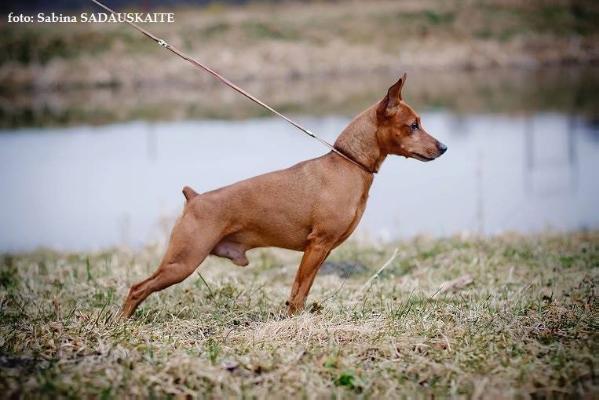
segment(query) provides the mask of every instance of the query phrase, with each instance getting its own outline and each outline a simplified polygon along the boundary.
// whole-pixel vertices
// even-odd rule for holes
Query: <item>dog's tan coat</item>
[[[132,286],[122,309],[122,316],[129,317],[147,296],[181,281],[190,275],[209,254],[228,258],[241,267],[247,265],[246,251],[258,247],[280,247],[304,252],[288,301],[289,313],[294,313],[303,308],[305,300],[320,266],[332,250],[348,238],[359,222],[365,209],[369,190],[375,176],[332,152],[318,158],[302,162],[290,168],[261,175],[206,193],[198,194],[188,187],[182,189],[187,201],[182,214],[174,226],[167,251],[156,272],[143,281]],[[405,75],[389,89],[385,98],[358,115],[344,130],[335,143],[335,147],[371,170],[376,172],[388,154],[396,154],[428,161],[440,156],[447,148],[421,129],[419,116],[402,100],[401,91],[406,79]]]

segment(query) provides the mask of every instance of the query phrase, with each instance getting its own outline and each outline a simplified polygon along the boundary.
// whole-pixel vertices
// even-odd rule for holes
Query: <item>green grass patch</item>
[[[490,397],[596,397],[599,344],[599,314],[597,288],[599,281],[599,232],[529,236],[506,235],[490,238],[417,239],[381,245],[347,242],[331,255],[330,271],[317,276],[305,313],[287,318],[285,304],[299,259],[296,253],[274,250],[257,250],[250,255],[250,266],[242,268],[212,257],[189,279],[150,297],[129,322],[116,321],[114,317],[129,286],[151,274],[161,256],[160,245],[136,252],[117,250],[98,253],[64,254],[46,251],[0,256],[0,389],[5,397],[88,397],[101,398],[124,397],[278,398],[282,397],[333,398],[381,398],[400,393],[407,397],[471,397],[481,394]],[[397,257],[365,288],[365,283],[398,248]],[[335,274],[333,268],[344,268],[360,264],[359,273]],[[465,275],[473,279],[464,286],[447,285]]]

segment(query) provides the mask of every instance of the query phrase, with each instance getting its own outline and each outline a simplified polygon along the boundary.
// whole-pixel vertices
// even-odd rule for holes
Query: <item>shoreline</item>
[[[13,129],[18,127],[94,125],[135,120],[166,121],[188,119],[214,119],[237,120],[270,115],[214,80],[202,81],[207,75],[189,67],[189,76],[198,79],[195,83],[186,85],[161,83],[131,87],[112,86],[96,88],[82,87],[63,89],[0,91],[0,129]],[[435,110],[447,110],[458,114],[476,112],[523,114],[540,111],[562,112],[594,119],[599,113],[598,105],[593,96],[599,87],[599,67],[566,67],[533,69],[495,68],[491,70],[454,72],[438,71],[408,71],[407,99],[420,111]],[[298,116],[307,115],[313,116],[330,115],[351,116],[380,98],[388,86],[397,76],[393,72],[379,73],[373,74],[361,74],[323,78],[238,82],[243,88],[284,112]]]

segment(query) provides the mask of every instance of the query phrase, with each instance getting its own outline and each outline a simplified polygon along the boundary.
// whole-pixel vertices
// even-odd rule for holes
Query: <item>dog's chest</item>
[[[365,193],[360,199],[357,205],[354,209],[353,214],[344,232],[341,233],[338,243],[339,244],[347,239],[353,232],[359,223],[365,210],[367,202],[368,194],[369,193]]]
[[[329,192],[325,199],[321,198],[322,203],[327,205],[321,210],[324,211],[317,216],[315,223],[323,230],[327,231],[329,235],[336,238],[335,242],[340,243],[346,239],[353,232],[360,221],[366,207],[368,195],[368,185],[363,185],[355,184],[350,186],[333,188],[329,187]]]

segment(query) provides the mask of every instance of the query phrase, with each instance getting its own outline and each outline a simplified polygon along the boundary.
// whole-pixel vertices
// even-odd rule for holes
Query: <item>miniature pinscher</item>
[[[142,301],[154,292],[164,289],[187,278],[210,254],[229,259],[238,266],[248,266],[247,251],[258,247],[277,247],[304,252],[287,303],[290,316],[302,309],[318,270],[331,251],[347,239],[358,224],[365,209],[374,175],[388,155],[399,155],[429,162],[445,153],[447,147],[426,132],[417,113],[402,99],[402,89],[406,81],[405,73],[388,91],[384,98],[365,110],[351,121],[334,143],[335,149],[355,162],[351,162],[333,151],[320,157],[301,162],[287,169],[263,174],[207,193],[199,194],[189,187],[182,188],[186,201],[182,214],[175,223],[166,252],[156,271],[148,278],[132,286],[121,310],[122,317],[130,317]]]

